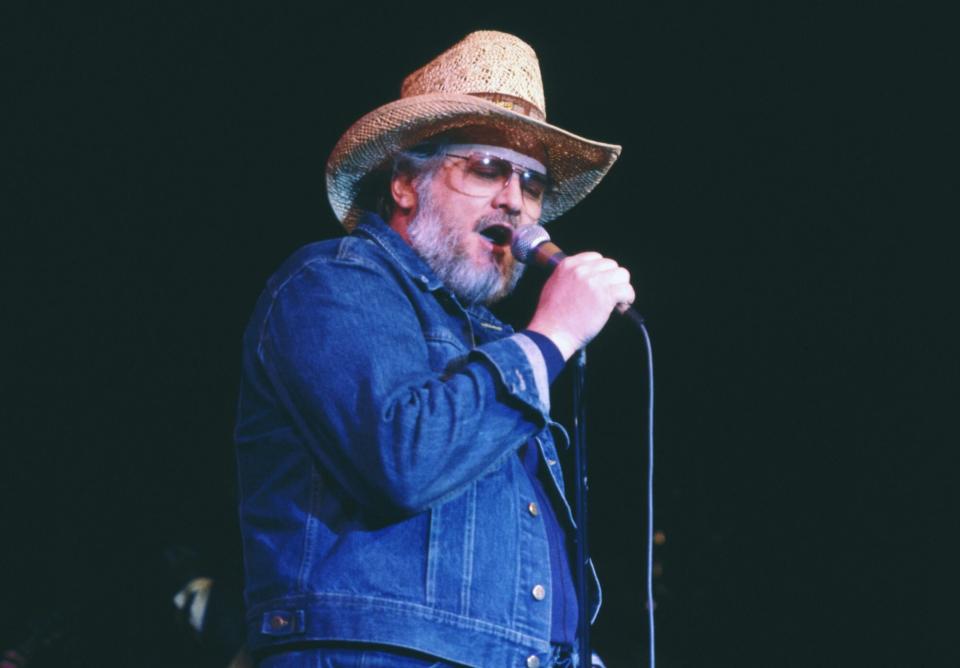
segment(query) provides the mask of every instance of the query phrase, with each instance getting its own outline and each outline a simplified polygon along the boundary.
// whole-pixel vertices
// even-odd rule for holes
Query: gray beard
[[[512,292],[522,275],[525,266],[517,261],[503,268],[495,263],[481,269],[473,265],[468,250],[468,235],[472,232],[459,225],[445,224],[429,192],[429,179],[425,179],[418,189],[418,208],[408,228],[409,239],[413,248],[453,293],[466,305],[480,303],[488,305],[500,300]],[[507,215],[485,217],[478,222],[477,229],[483,228],[492,221],[510,223]]]

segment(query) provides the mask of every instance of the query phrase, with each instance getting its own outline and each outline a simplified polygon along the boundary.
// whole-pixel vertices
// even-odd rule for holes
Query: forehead
[[[447,147],[448,152],[466,155],[473,153],[481,153],[508,160],[518,166],[525,169],[546,173],[546,168],[541,162],[534,158],[525,154],[506,147],[486,144],[452,144]]]

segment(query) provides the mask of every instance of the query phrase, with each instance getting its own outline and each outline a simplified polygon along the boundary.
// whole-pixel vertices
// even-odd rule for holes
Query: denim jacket
[[[253,652],[281,644],[317,641],[358,641],[406,647],[462,664],[504,667],[545,663],[550,650],[551,576],[546,532],[534,505],[535,490],[516,453],[530,439],[539,446],[561,499],[564,490],[554,438],[566,442],[565,432],[549,418],[548,382],[543,358],[535,344],[479,306],[464,308],[413,250],[379,218],[368,215],[350,236],[306,246],[291,257],[268,282],[245,333],[242,376],[236,432],[249,644]],[[563,500],[560,521],[571,531],[574,522]]]

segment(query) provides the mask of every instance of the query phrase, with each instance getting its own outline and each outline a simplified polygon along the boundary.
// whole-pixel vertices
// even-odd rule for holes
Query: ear
[[[403,173],[398,173],[391,179],[391,195],[397,209],[401,211],[405,214],[409,214],[416,206],[418,198],[413,177]]]

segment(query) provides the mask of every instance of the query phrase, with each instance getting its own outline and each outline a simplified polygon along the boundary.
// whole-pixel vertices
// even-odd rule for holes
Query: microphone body
[[[530,225],[519,230],[514,234],[511,249],[515,258],[523,264],[533,264],[545,270],[549,273],[567,256],[558,246],[551,241],[548,232],[540,225]],[[617,304],[616,311],[637,327],[642,327],[644,320],[640,313],[628,304]]]
[[[540,243],[529,252],[528,259],[523,263],[528,264],[532,263],[550,272],[567,256],[558,246],[551,241],[547,240]]]

